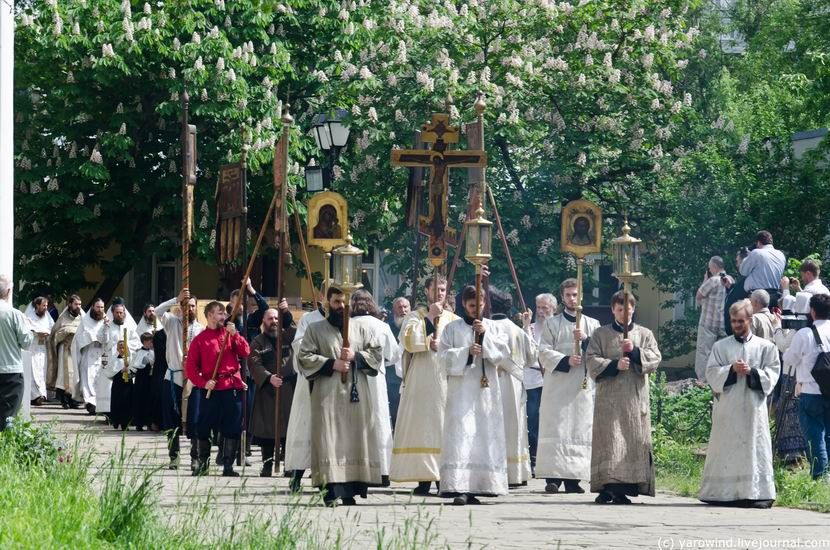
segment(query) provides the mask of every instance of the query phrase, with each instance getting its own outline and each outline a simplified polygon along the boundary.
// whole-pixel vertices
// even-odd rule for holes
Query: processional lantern
[[[335,285],[341,289],[346,296],[347,303],[351,294],[363,287],[361,280],[361,268],[363,251],[359,248],[353,245],[351,234],[349,233],[346,238],[346,244],[333,250],[334,260],[333,270],[334,274]]]
[[[636,278],[641,276],[640,265],[640,246],[642,241],[630,235],[631,229],[625,216],[622,235],[612,240],[612,253],[614,268],[613,276],[623,283],[624,299],[623,309],[625,313],[623,330],[624,338],[628,339],[628,332],[630,321],[629,316],[629,305],[630,285]]]
[[[485,218],[485,213],[480,203],[475,218],[465,222],[466,233],[465,240],[465,259],[476,267],[476,272],[479,273],[482,266],[488,263],[492,256],[492,237],[493,223]]]

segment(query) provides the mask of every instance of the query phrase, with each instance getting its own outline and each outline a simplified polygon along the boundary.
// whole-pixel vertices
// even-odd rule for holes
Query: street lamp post
[[[323,166],[308,165],[305,170],[307,190],[311,192],[321,191],[330,186],[333,179],[332,172],[340,153],[347,143],[351,131],[346,124],[349,112],[344,109],[336,109],[330,114],[318,114],[313,118],[311,131],[317,146],[328,158],[328,162]]]

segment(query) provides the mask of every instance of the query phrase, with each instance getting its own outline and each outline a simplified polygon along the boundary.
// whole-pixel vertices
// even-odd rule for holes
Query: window
[[[152,294],[151,301],[157,304],[165,301],[177,296],[177,290],[180,283],[180,270],[178,260],[174,257],[167,257],[161,258],[155,254],[153,257],[153,271]]]

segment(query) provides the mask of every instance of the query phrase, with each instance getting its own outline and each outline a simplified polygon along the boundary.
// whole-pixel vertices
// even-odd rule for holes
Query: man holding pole
[[[204,313],[209,326],[193,339],[188,353],[185,371],[187,377],[198,389],[201,404],[196,426],[198,441],[198,466],[194,475],[205,475],[208,471],[211,430],[216,430],[223,434],[225,443],[223,450],[223,477],[238,477],[238,473],[233,470],[233,465],[239,445],[242,419],[242,393],[248,389],[241,377],[240,360],[247,358],[250,353],[250,347],[243,337],[237,332],[233,322],[226,322],[226,311],[220,302],[212,301],[205,308]]]
[[[324,501],[327,506],[333,506],[339,497],[344,505],[355,505],[355,496],[366,497],[368,487],[382,485],[380,427],[376,425],[368,376],[377,376],[383,359],[381,345],[366,325],[355,325],[348,335],[349,347],[343,347],[343,334],[345,295],[339,288],[331,286],[327,292],[329,311],[327,319],[310,325],[303,338],[298,357],[299,368],[311,384],[311,436],[311,462],[314,484],[324,492]],[[352,384],[343,382],[340,375],[356,371],[354,379],[358,395],[367,397],[353,399]]]

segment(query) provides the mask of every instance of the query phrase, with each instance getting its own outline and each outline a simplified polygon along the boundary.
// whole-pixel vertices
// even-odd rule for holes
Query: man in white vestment
[[[391,417],[389,406],[388,391],[386,380],[386,368],[392,368],[401,359],[400,347],[388,323],[382,321],[379,317],[379,310],[371,294],[365,290],[359,290],[351,296],[351,304],[352,326],[361,326],[365,325],[367,330],[372,333],[382,348],[383,357],[381,362],[378,376],[368,378],[370,388],[370,398],[374,401],[373,409],[376,425],[380,427],[381,455],[381,471],[383,486],[388,486],[393,443]]]
[[[446,370],[437,357],[438,345],[443,329],[459,317],[444,308],[447,297],[447,280],[440,276],[427,278],[425,282],[425,292],[429,305],[417,309],[406,316],[401,325],[399,339],[403,352],[400,375],[402,379],[401,394],[395,430],[392,454],[391,479],[397,482],[418,482],[413,494],[421,496],[429,494],[431,483],[439,484],[441,447],[442,443],[447,389]]]
[[[110,320],[109,330],[112,332],[109,339],[110,345],[107,364],[103,365],[96,380],[96,390],[97,412],[107,414],[110,422],[116,429],[127,430],[132,421],[133,404],[132,381],[129,371],[129,357],[141,347],[140,338],[136,331],[136,324],[121,298],[114,298],[106,317]]]
[[[182,361],[183,351],[182,346],[183,326],[181,309],[175,314],[169,310],[178,304],[188,303],[188,326],[187,339],[188,347],[195,337],[205,329],[196,319],[197,298],[190,295],[189,289],[185,288],[180,291],[179,295],[158,305],[155,309],[155,315],[160,321],[166,335],[166,345],[165,356],[168,366],[162,386],[162,430],[167,433],[169,464],[168,469],[177,469],[180,449],[180,435],[184,427],[185,435],[191,442],[190,456],[191,460],[191,472],[195,472],[198,466],[196,428],[196,415],[198,411],[198,392],[193,392],[187,411],[182,411],[185,380]],[[183,421],[187,426],[182,426]]]
[[[774,388],[780,374],[780,365],[778,351],[774,344],[752,333],[751,328],[753,308],[748,299],[733,303],[729,310],[733,335],[717,342],[713,348],[705,374],[714,394],[712,424],[699,499],[705,502],[716,505],[757,508],[770,508],[776,497],[767,404],[767,397]]]
[[[321,289],[318,299],[318,308],[303,315],[297,325],[297,329],[292,344],[293,368],[298,374],[289,417],[285,446],[284,469],[292,472],[290,487],[293,492],[300,491],[301,481],[305,471],[311,467],[311,407],[309,383],[305,376],[300,370],[297,359],[305,332],[311,324],[325,320],[326,316],[322,305],[325,300],[325,295]]]
[[[475,287],[466,286],[461,294],[465,317],[448,324],[441,335],[438,356],[447,373],[447,395],[440,463],[440,484],[441,496],[454,497],[453,505],[479,504],[478,496],[495,496],[508,494],[504,420],[498,367],[506,363],[510,355],[506,335],[500,332],[489,319],[476,319],[476,301],[483,309],[484,291],[477,297]]]
[[[537,346],[530,334],[530,314],[523,315],[524,328],[520,328],[508,317],[513,305],[511,295],[491,287],[490,292],[492,324],[506,336],[510,353],[506,361],[499,369],[498,373],[504,419],[507,456],[508,483],[510,488],[526,485],[531,475],[528,438],[526,406],[526,396],[523,384],[524,370],[532,367],[537,362]]]
[[[562,313],[548,320],[543,330],[539,353],[540,360],[545,369],[545,378],[540,417],[540,434],[536,470],[537,476],[546,479],[546,493],[557,493],[564,482],[564,493],[585,493],[579,484],[580,480],[588,481],[590,477],[595,382],[587,374],[584,352],[589,344],[591,335],[600,326],[598,321],[585,315],[581,316],[580,326],[576,327],[576,310],[578,303],[578,281],[570,277],[561,283],[560,290],[564,308]]]
[[[96,415],[96,382],[99,370],[107,364],[111,345],[110,340],[112,333],[109,327],[110,322],[105,313],[103,300],[99,298],[93,302],[92,307],[83,317],[72,343],[72,355],[73,361],[77,368],[74,374],[74,383],[78,391],[72,398],[84,402],[87,412],[91,415]]]
[[[529,448],[530,452],[531,471],[535,476],[536,456],[537,458],[540,418],[540,409],[542,398],[544,382],[544,370],[539,358],[530,368],[524,370],[524,384],[527,396],[527,415]],[[553,294],[544,293],[536,296],[536,305],[535,320],[530,326],[530,333],[538,349],[546,321],[555,314],[557,306],[557,299]]]
[[[24,370],[30,370],[32,378],[31,390],[28,398],[33,406],[41,406],[47,399],[47,389],[46,380],[48,357],[47,340],[55,323],[48,311],[48,299],[39,295],[27,307],[25,314],[30,328],[33,333],[34,338],[28,350],[29,356],[23,361],[29,360],[30,366],[24,365]]]

